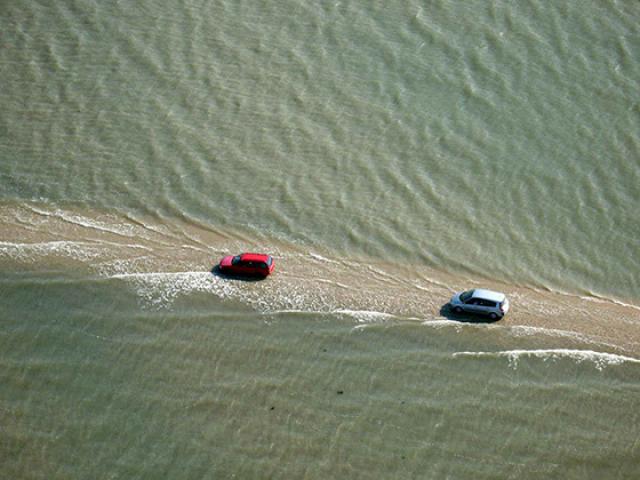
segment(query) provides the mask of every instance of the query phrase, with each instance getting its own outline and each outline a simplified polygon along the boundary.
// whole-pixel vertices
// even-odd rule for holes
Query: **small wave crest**
[[[6,256],[13,259],[23,261],[37,261],[39,257],[48,256],[62,256],[84,261],[92,260],[98,257],[102,254],[104,249],[97,245],[89,242],[67,241],[49,241],[45,242],[24,243],[4,242],[0,242],[0,256]]]
[[[636,363],[640,364],[640,359],[610,353],[587,350],[559,349],[542,349],[538,350],[513,350],[490,352],[485,352],[481,351],[475,352],[469,351],[453,353],[453,357],[494,358],[507,358],[511,367],[515,369],[518,365],[519,361],[524,358],[533,358],[540,359],[544,361],[555,361],[565,359],[569,359],[575,361],[576,363],[591,362],[598,370],[602,370],[606,367],[620,365],[624,363]]]
[[[339,309],[334,312],[337,314],[349,316],[354,318],[360,323],[366,324],[369,323],[378,323],[388,321],[397,318],[393,315],[388,313],[374,311],[356,310],[343,309]]]
[[[53,217],[65,222],[85,228],[103,232],[115,234],[127,237],[133,237],[136,232],[134,226],[123,222],[115,218],[110,218],[108,222],[106,221],[88,217],[77,213],[73,213],[59,209],[53,210],[47,210],[33,206],[28,207],[32,212],[44,217]]]

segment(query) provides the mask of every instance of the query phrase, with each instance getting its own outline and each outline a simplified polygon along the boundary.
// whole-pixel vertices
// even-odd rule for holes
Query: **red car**
[[[232,256],[227,256],[222,259],[219,264],[219,272],[225,274],[232,275],[266,277],[272,272],[275,266],[273,259],[270,255],[254,253],[241,253],[240,255]]]

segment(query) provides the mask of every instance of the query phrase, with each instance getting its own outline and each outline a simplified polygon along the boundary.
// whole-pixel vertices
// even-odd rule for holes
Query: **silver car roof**
[[[502,293],[489,290],[485,289],[474,289],[472,296],[474,298],[480,298],[497,302],[501,302],[505,300],[506,296]]]

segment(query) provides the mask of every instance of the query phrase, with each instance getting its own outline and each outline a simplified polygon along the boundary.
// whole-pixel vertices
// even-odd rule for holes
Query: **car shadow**
[[[226,273],[223,273],[220,269],[219,265],[215,265],[211,270],[211,274],[219,278],[237,280],[247,282],[257,282],[262,281],[266,279],[266,277],[259,276],[243,275],[234,275]]]
[[[442,305],[440,311],[440,315],[450,320],[464,323],[487,324],[499,322],[500,318],[494,320],[489,317],[485,315],[471,313],[467,312],[461,313],[457,313],[453,312],[449,303]]]

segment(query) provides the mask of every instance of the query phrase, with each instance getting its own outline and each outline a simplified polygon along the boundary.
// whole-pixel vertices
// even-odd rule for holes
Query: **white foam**
[[[352,331],[361,331],[372,326],[372,324],[368,324],[364,323],[365,324],[360,324],[353,327]]]
[[[122,273],[113,275],[109,278],[121,279],[132,283],[135,287],[137,293],[147,306],[162,308],[170,306],[178,296],[191,293],[210,292],[222,297],[227,296],[232,293],[229,285],[223,282],[209,272],[195,271],[185,272],[163,272],[141,273]]]
[[[126,243],[110,242],[109,241],[101,240],[100,243],[101,244],[124,248],[139,249],[144,250],[149,252],[153,252],[155,250],[151,248],[143,245],[137,244]],[[185,246],[185,248],[189,248],[187,247]]]
[[[31,206],[30,209],[37,214],[48,217],[55,217],[67,222],[73,224],[87,228],[120,235],[130,237],[134,236],[134,226],[129,224],[121,223],[107,223],[103,222],[76,214],[71,214],[62,210],[48,211]]]
[[[318,279],[316,280],[318,283],[322,283],[335,286],[340,288],[342,289],[349,290],[352,288],[347,285],[336,281],[324,279]]]
[[[325,263],[338,264],[339,262],[332,260],[329,259],[323,256],[313,252],[310,252],[309,255],[312,258],[321,262]]]
[[[588,301],[594,303],[606,304],[610,303],[627,308],[638,310],[640,310],[640,306],[628,303],[612,298],[603,297],[597,296],[580,296],[579,298],[585,301]]]
[[[272,316],[279,315],[288,315],[307,314],[311,314],[309,313],[320,315],[324,315],[329,312],[315,312],[307,310],[299,309],[277,309],[263,312],[266,315]]]
[[[457,321],[445,319],[439,319],[435,320],[427,320],[422,322],[422,325],[426,326],[437,327],[462,327],[463,323]]]
[[[615,345],[574,331],[553,329],[541,327],[519,325],[510,327],[510,332],[516,336],[538,336],[543,335],[560,338],[565,338],[586,344],[597,345],[601,347],[608,347],[615,348]]]
[[[274,313],[274,293],[264,289],[268,286],[255,284],[250,286],[245,283],[219,277],[207,271],[157,272],[129,272],[116,272],[106,278],[118,279],[129,283],[135,290],[143,305],[150,308],[159,309],[170,308],[179,297],[200,293],[206,293],[214,295],[222,299],[238,299],[260,312],[267,313]],[[278,310],[294,312],[294,311],[309,312],[303,308],[298,309],[294,306]],[[305,298],[300,302],[303,306],[309,303]]]
[[[351,316],[357,320],[361,323],[375,323],[387,321],[396,317],[394,315],[382,312],[359,310],[339,309],[334,312],[340,314]]]
[[[457,352],[452,355],[455,357],[474,357],[507,358],[512,368],[517,368],[520,358],[537,358],[546,361],[550,360],[554,361],[567,358],[580,363],[587,361],[593,363],[598,370],[603,370],[605,367],[619,365],[626,362],[633,363],[640,363],[640,359],[609,353],[586,350],[562,349],[542,349],[538,350],[514,350],[491,352],[485,352],[481,351],[477,352]]]
[[[102,253],[104,249],[93,243],[66,241],[51,241],[49,242],[19,243],[5,242],[0,242],[0,255],[5,255],[11,258],[24,261],[35,261],[39,257],[53,255],[64,256],[78,260],[90,260],[96,258]]]
[[[453,294],[456,290],[449,285],[443,282],[434,279],[429,277],[423,277],[423,280],[427,282],[433,286],[433,285],[437,287],[445,290]],[[427,292],[432,292],[432,288],[428,288],[418,284],[414,283],[413,285],[416,289]]]
[[[640,311],[640,305],[628,303],[622,301],[608,296],[590,292],[589,295],[579,295],[561,290],[549,288],[542,289],[538,288],[531,288],[532,291],[545,293],[550,292],[554,294],[575,299],[576,298],[585,301],[602,304],[612,304]]]

